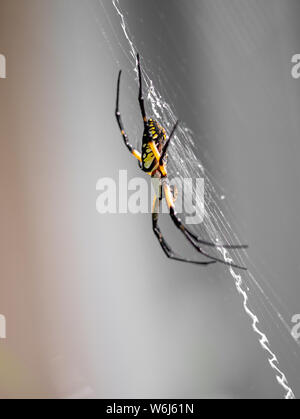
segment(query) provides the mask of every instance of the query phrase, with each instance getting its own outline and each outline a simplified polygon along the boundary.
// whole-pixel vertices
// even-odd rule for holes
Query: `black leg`
[[[188,233],[193,240],[200,244],[202,244],[209,247],[219,248],[230,249],[246,249],[250,246],[246,245],[235,245],[227,244],[215,243],[203,240],[199,237],[197,236],[186,228],[185,228],[187,233]]]
[[[128,137],[124,129],[124,128],[119,109],[119,104],[120,88],[121,76],[122,72],[120,70],[118,78],[117,90],[116,107],[115,114],[118,124],[120,130],[125,144],[127,148],[130,152],[132,154],[140,161],[141,161],[141,154],[135,149],[133,147],[129,142]]]
[[[163,165],[163,161],[165,157],[169,146],[173,136],[178,126],[179,122],[180,121],[177,121],[166,143],[163,148],[160,160],[160,164],[161,166]]]
[[[180,256],[173,252],[171,248],[164,238],[158,225],[158,221],[161,204],[161,199],[156,197],[154,199],[154,204],[153,208],[152,219],[153,231],[159,242],[166,256],[170,259],[182,262],[206,266],[212,264],[216,263],[216,261],[198,261],[185,258]]]
[[[196,250],[204,256],[212,260],[238,269],[247,270],[247,268],[231,263],[227,262],[222,259],[212,256],[202,249],[193,239],[193,238],[180,219],[176,214],[172,194],[166,177],[163,179],[164,185],[164,191],[170,213],[170,216],[176,226],[184,235]]]
[[[143,93],[142,80],[142,75],[140,63],[140,57],[138,53],[137,55],[138,70],[139,76],[139,101],[142,117],[145,125],[147,121],[147,119],[145,109]]]
[[[185,228],[185,232],[195,241],[200,244],[210,247],[218,248],[231,249],[246,249],[250,246],[246,245],[235,245],[227,244],[215,243],[207,241],[204,240],[197,236],[193,233],[186,227]],[[160,158],[160,163],[161,167],[163,164],[163,160],[167,151],[167,149],[170,143],[170,141],[177,127],[177,124],[176,124],[167,143],[166,143]]]

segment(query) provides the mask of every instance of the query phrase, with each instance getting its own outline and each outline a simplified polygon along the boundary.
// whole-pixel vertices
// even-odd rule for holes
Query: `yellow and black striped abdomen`
[[[162,148],[166,141],[166,136],[165,129],[160,126],[155,120],[149,119],[145,128],[143,139],[142,150],[142,170],[146,172],[146,173],[150,173],[154,171],[158,167],[158,163],[156,159],[150,146],[150,143],[153,141],[161,154]]]

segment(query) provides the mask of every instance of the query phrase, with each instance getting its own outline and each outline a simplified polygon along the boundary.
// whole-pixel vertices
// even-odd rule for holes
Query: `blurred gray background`
[[[0,397],[188,397],[276,398],[284,395],[251,328],[227,269],[220,265],[208,268],[173,263],[166,259],[152,234],[150,215],[99,215],[95,209],[97,180],[102,177],[117,178],[119,169],[127,169],[130,177],[139,175],[137,166],[124,147],[113,114],[118,69],[124,69],[121,106],[125,124],[134,144],[140,144],[142,129],[139,115],[135,77],[126,55],[129,50],[115,10],[109,0],[0,0],[0,52],[7,57],[7,79],[0,81],[0,177],[1,191],[0,312],[7,318],[7,340],[0,340]],[[299,138],[300,82],[291,77],[291,57],[300,51],[299,0],[164,0],[121,0],[120,4],[134,40],[153,79],[178,116],[199,136],[198,153],[215,179],[225,189],[227,202],[232,211],[228,216],[242,240],[250,243],[249,265],[278,295],[289,324],[291,315],[300,312],[299,257]],[[266,318],[258,295],[252,302],[284,371],[296,395],[300,396],[299,367],[299,350],[284,331]],[[169,241],[176,247],[178,234],[167,227]]]

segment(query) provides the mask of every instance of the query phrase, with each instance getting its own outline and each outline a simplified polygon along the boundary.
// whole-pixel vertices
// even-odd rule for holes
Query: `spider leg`
[[[246,249],[250,247],[247,245],[235,245],[227,244],[215,243],[203,240],[199,237],[197,236],[185,227],[186,232],[190,235],[193,240],[200,244],[202,244],[209,247],[219,248],[230,249]]]
[[[142,76],[140,61],[140,56],[138,53],[137,55],[138,72],[139,76],[139,103],[143,120],[144,121],[144,125],[146,124],[147,120],[145,109],[144,99],[143,95]]]
[[[162,187],[160,184],[160,197],[154,197],[153,209],[152,214],[152,219],[153,231],[159,242],[166,256],[170,259],[186,263],[188,263],[207,266],[208,265],[216,263],[216,261],[198,261],[185,258],[180,256],[173,252],[171,248],[164,238],[158,225],[158,221],[161,204],[162,195]]]
[[[164,191],[171,218],[176,226],[184,235],[187,239],[198,252],[210,259],[214,261],[219,262],[228,266],[244,270],[247,270],[247,268],[228,262],[227,262],[222,259],[212,256],[205,251],[199,246],[196,244],[188,231],[176,213],[173,199],[169,184],[167,178],[164,178],[163,181]]]
[[[121,72],[120,70],[118,78],[117,90],[116,107],[115,114],[118,124],[120,130],[125,144],[127,148],[133,156],[141,162],[142,160],[141,155],[129,142],[128,137],[124,129],[124,128],[119,109],[120,86],[121,78],[122,70]]]
[[[179,122],[180,121],[177,121],[168,139],[163,148],[162,153],[160,159],[160,165],[163,165],[163,161],[165,157],[169,146],[173,136],[178,126]]]

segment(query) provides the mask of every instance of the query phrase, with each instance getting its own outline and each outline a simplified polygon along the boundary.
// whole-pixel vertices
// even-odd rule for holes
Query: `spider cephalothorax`
[[[178,126],[178,121],[175,125],[168,139],[165,130],[159,123],[152,119],[148,119],[146,115],[142,87],[142,76],[139,56],[138,54],[137,59],[139,79],[139,102],[144,125],[144,132],[142,146],[142,154],[129,143],[128,137],[124,129],[119,108],[119,96],[120,92],[121,70],[118,77],[116,108],[115,115],[125,144],[129,151],[139,162],[140,168],[149,175],[157,180],[153,208],[152,219],[153,231],[167,257],[178,261],[203,265],[207,265],[218,262],[222,263],[226,265],[242,269],[247,269],[225,261],[209,254],[201,246],[206,246],[218,248],[237,249],[248,247],[244,245],[228,245],[218,244],[203,240],[188,229],[182,222],[176,213],[174,202],[174,197],[169,184],[167,173],[167,152],[172,138]],[[188,259],[174,253],[162,234],[158,224],[158,220],[160,211],[163,191],[165,196],[171,218],[175,225],[183,234],[193,247],[202,255],[210,259],[209,261],[200,261]]]

